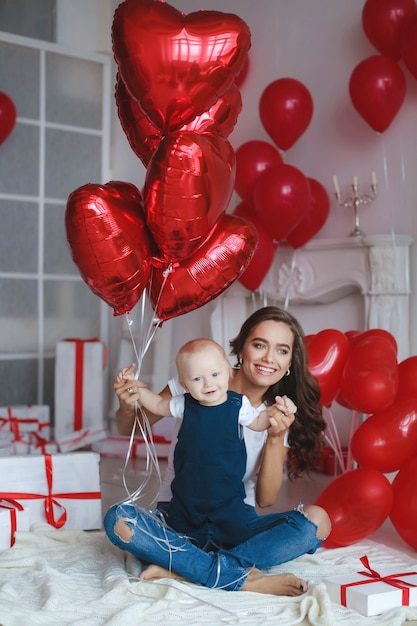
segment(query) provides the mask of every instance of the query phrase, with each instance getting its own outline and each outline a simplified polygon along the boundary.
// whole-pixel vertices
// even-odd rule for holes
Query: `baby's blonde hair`
[[[231,370],[231,367],[229,362],[225,351],[223,347],[215,341],[211,339],[205,338],[199,338],[188,341],[184,344],[179,350],[176,357],[176,365],[179,378],[181,384],[181,365],[182,357],[188,355],[192,355],[197,354],[202,351],[209,347],[213,347],[216,348],[221,356],[226,362]]]

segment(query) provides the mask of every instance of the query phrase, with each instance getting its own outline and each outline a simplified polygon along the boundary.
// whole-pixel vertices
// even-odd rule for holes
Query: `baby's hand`
[[[134,373],[135,368],[136,370],[136,366],[133,362],[131,365],[127,367],[122,369],[117,375],[115,381],[117,383],[121,383],[125,382],[129,380],[135,380]]]
[[[283,397],[277,396],[275,398],[275,406],[286,416],[295,415],[297,412],[297,407],[291,399],[284,395]]]

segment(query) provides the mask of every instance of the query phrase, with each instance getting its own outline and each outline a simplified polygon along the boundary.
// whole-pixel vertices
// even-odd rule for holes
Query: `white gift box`
[[[21,455],[0,457],[0,499],[14,499],[30,511],[31,523],[47,523],[53,528],[62,528],[66,530],[89,530],[102,528],[102,517],[99,466],[100,455],[93,452],[78,452],[69,454]]]
[[[106,438],[92,445],[92,450],[105,456],[126,457],[129,450],[130,440],[129,436],[108,436]],[[130,451],[131,458],[147,458],[148,454],[148,447],[152,445],[145,442],[143,438],[139,437],[134,437]],[[153,438],[153,448],[158,458],[168,458],[171,442],[161,436],[155,435]]]
[[[30,441],[29,452],[32,454],[53,454],[58,452],[58,446],[56,442],[45,439],[37,433],[30,433]]]
[[[29,531],[30,527],[30,517],[28,509],[17,502],[12,500],[0,500],[0,550],[4,550],[13,546],[15,542],[15,531]]]
[[[13,432],[16,441],[25,434],[38,431],[45,437],[49,436],[50,416],[49,406],[45,405],[17,405],[15,406],[8,406],[0,407],[0,430]]]
[[[105,345],[97,339],[68,339],[57,343],[56,351],[55,372],[55,438],[61,450],[78,449],[96,440],[97,432],[102,431],[100,436],[105,437],[104,426],[104,383]],[[70,439],[74,439],[74,446],[64,446]]]
[[[367,617],[381,614],[390,609],[405,606],[417,606],[417,571],[409,572],[400,571],[400,572],[384,569],[377,572],[368,568],[367,570],[359,571],[352,574],[345,574],[323,579],[331,601],[355,610]]]
[[[100,440],[106,437],[106,429],[102,427],[95,429],[84,429],[75,433],[60,437],[58,444],[60,452],[70,452],[84,447]]]

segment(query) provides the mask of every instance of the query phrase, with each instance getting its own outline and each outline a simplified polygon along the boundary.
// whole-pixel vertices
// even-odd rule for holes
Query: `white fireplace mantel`
[[[398,361],[410,356],[409,326],[410,314],[410,286],[409,265],[410,249],[413,239],[405,235],[375,235],[358,238],[352,237],[340,239],[317,239],[296,250],[287,246],[279,246],[272,265],[259,290],[261,294],[278,303],[305,304],[328,304],[358,291],[364,296],[365,329],[383,328],[395,336],[398,346]],[[229,327],[238,316],[238,301],[246,290],[237,288],[225,292],[212,315],[212,332],[225,346],[236,330]]]

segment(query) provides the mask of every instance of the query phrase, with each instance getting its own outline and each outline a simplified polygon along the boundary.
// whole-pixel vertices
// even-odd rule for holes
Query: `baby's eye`
[[[219,372],[215,372],[211,375],[214,377],[215,377],[219,376]]]
[[[199,382],[201,379],[201,377],[196,377],[193,379],[195,382]]]

